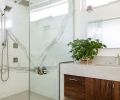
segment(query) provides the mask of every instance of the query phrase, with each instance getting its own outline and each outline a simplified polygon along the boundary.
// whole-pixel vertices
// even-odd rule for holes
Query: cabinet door
[[[91,78],[86,78],[85,81],[85,100],[96,100],[96,94],[95,93],[96,89],[95,85],[96,87],[95,83],[95,79]]]
[[[103,80],[90,78],[86,78],[85,87],[86,87],[86,91],[85,100],[112,100],[112,81]]]
[[[112,100],[120,100],[120,82],[113,82],[113,93]]]
[[[95,93],[96,91],[96,97],[97,99],[95,100],[112,100],[112,81],[103,80],[97,79],[95,81],[96,87],[95,85],[96,89]]]
[[[64,93],[65,97],[72,98],[74,100],[86,100],[84,99],[85,97],[85,78],[83,77],[69,75],[65,75],[64,78]]]

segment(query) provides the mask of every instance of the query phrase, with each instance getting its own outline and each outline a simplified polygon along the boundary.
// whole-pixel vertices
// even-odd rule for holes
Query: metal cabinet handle
[[[113,88],[115,88],[114,82],[113,84]]]
[[[107,87],[109,87],[109,84],[107,82]]]
[[[79,81],[76,79],[71,78],[68,80],[73,81]]]

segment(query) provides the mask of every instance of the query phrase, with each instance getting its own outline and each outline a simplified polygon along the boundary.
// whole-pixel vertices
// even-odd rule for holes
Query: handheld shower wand
[[[2,16],[4,18],[1,21],[2,24],[1,24],[2,26],[1,26],[2,33],[4,34],[4,40],[2,44],[2,56],[1,56],[1,79],[3,82],[7,81],[9,79],[9,56],[8,56],[8,36],[6,31],[6,24],[5,23],[7,23],[5,22],[5,12],[4,12],[4,15]],[[5,79],[3,78],[4,76],[3,76],[3,71],[4,71],[4,56],[6,55],[6,57],[7,59],[6,59],[6,65],[7,65],[7,78]],[[6,52],[5,52],[5,49],[6,49]],[[3,20],[3,21],[2,21]],[[6,54],[5,54],[6,53]]]
[[[8,34],[6,30],[6,16],[5,15],[6,15],[6,11],[10,11],[11,10],[11,7],[8,6],[5,6],[3,13],[1,13],[1,31],[3,33],[4,38],[2,43],[2,56],[1,56],[1,79],[4,83],[6,81],[9,79],[9,52],[8,52]],[[3,72],[4,72],[4,57],[6,55],[6,65],[8,66],[6,67],[7,68],[6,71],[7,71],[7,76],[5,80],[3,75]],[[6,52],[5,52],[5,49],[6,49]],[[7,53],[5,54],[5,53]]]

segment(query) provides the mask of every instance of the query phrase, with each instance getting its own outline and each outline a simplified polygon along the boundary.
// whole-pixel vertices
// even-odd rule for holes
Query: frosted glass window
[[[108,4],[112,2],[118,1],[120,0],[86,0],[86,7],[89,6],[96,7]]]
[[[53,17],[67,14],[68,12],[68,1],[66,0],[62,0],[58,2],[47,6],[43,8],[38,8],[34,10],[31,11],[30,15],[30,19],[31,21],[35,21],[48,17]]]
[[[90,38],[97,39],[101,40],[104,44],[106,44],[108,48],[120,48],[120,19],[114,19],[112,20],[100,21],[96,22],[92,22],[88,24],[88,28],[87,37]]]

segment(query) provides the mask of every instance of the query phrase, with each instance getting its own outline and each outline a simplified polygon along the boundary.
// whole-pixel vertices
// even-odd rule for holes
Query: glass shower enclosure
[[[72,60],[69,53],[69,49],[67,45],[69,42],[73,40],[73,1],[71,0],[41,0],[35,1],[31,0],[30,11],[30,45],[31,61],[30,68],[33,69],[30,73],[30,99],[33,100],[38,100],[38,98],[41,100],[59,100],[59,87],[58,89],[59,80],[58,76],[59,72],[59,63],[61,62],[70,61]]]
[[[66,45],[73,40],[73,13],[73,0],[17,0],[1,0],[0,3],[0,100],[59,100],[59,63],[72,60],[71,56],[69,53],[69,47]]]

